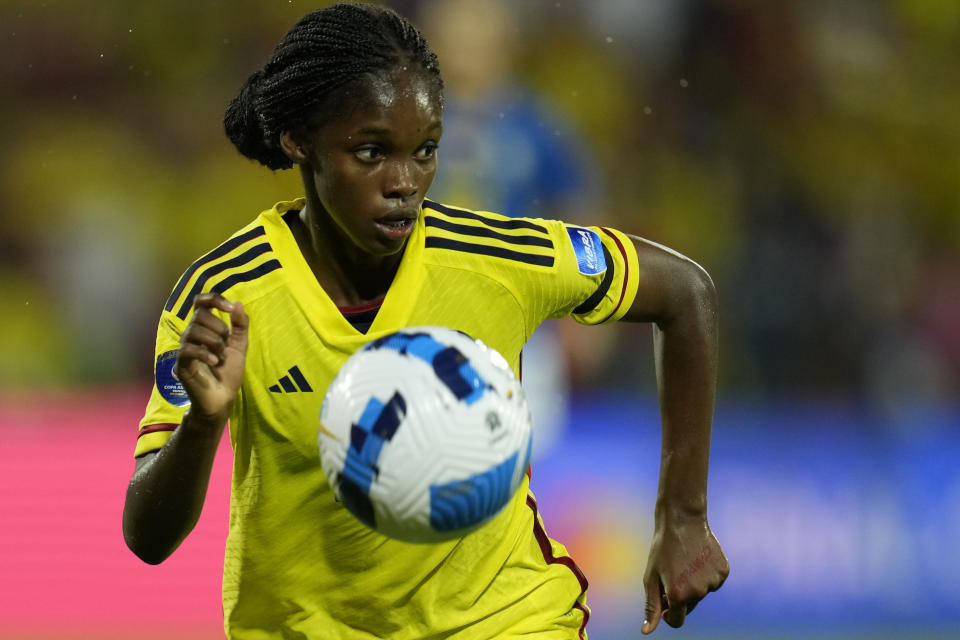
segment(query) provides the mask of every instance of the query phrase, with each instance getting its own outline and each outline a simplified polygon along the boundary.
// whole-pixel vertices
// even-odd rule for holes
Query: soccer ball
[[[410,542],[436,542],[462,536],[495,516],[513,498],[527,469],[531,447],[531,417],[521,385],[500,353],[463,333],[443,327],[413,327],[373,340],[347,360],[329,387],[320,412],[319,449],[323,470],[338,500],[362,522],[384,535]]]

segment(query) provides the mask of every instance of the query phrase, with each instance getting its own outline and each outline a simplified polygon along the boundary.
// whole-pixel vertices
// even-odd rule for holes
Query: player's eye
[[[382,148],[375,146],[369,145],[356,149],[354,152],[355,156],[360,160],[364,162],[375,162],[381,159],[383,155]]]
[[[438,148],[437,142],[429,142],[422,145],[416,152],[414,157],[418,160],[428,160],[434,157]]]

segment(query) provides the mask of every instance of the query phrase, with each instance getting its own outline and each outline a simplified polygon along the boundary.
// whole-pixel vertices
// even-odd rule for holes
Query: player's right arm
[[[156,565],[171,555],[198,522],[205,497],[216,450],[243,378],[249,321],[241,303],[229,301],[216,293],[196,296],[193,317],[182,334],[175,367],[176,375],[192,403],[180,423],[162,449],[139,456],[127,491],[123,514],[123,531],[126,544],[142,561]],[[214,309],[229,315],[229,325],[213,314]]]

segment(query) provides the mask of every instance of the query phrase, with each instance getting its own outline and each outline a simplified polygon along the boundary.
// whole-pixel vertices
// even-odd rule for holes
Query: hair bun
[[[283,169],[292,167],[292,163],[282,152],[278,145],[270,145],[266,139],[267,134],[257,108],[259,92],[264,76],[263,70],[258,70],[250,76],[227,107],[223,122],[226,134],[241,154],[266,166],[271,169]]]

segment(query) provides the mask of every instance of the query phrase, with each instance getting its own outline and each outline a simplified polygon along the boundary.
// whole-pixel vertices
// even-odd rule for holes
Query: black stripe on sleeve
[[[212,277],[228,269],[235,268],[250,262],[257,257],[271,251],[271,246],[267,243],[262,243],[249,249],[243,253],[229,260],[210,266],[202,272],[186,297],[177,314],[181,319],[185,318],[195,298]]]
[[[270,272],[280,268],[281,264],[277,259],[267,261],[250,271],[234,274],[226,278],[211,288],[211,292],[221,294],[234,285],[243,282],[248,282],[256,279]],[[185,304],[178,313],[178,317],[184,320],[192,304],[192,300],[190,305]]]
[[[511,219],[503,220],[491,218],[469,211],[454,209],[429,201],[423,201],[423,207],[435,210],[448,216],[452,217],[476,220],[481,222],[489,226],[506,229],[528,229],[540,232],[549,235],[547,228],[525,219]]]
[[[497,247],[470,243],[432,236],[427,236],[425,243],[425,248],[433,248],[446,249],[470,253],[492,256],[540,266],[554,266],[554,256],[530,254]]]
[[[240,245],[265,234],[264,226],[260,226],[228,240],[224,243],[199,259],[190,266],[180,279],[167,301],[164,308],[167,311],[172,311],[176,303],[193,274],[204,265],[225,255]]]
[[[613,280],[615,268],[612,256],[604,244],[601,241],[601,245],[607,267],[606,271],[602,280],[598,287],[591,296],[572,311],[572,314],[580,315],[592,311],[602,300],[606,294]]]
[[[553,247],[552,241],[547,237],[525,235],[521,236],[514,236],[500,233],[488,228],[459,224],[440,219],[433,216],[425,216],[425,226],[433,227],[464,235],[496,239],[512,244],[528,246],[537,246],[549,248]]]
[[[231,287],[239,283],[252,281],[281,267],[281,263],[277,259],[272,259],[249,271],[231,275],[210,289],[214,293],[222,294]]]

